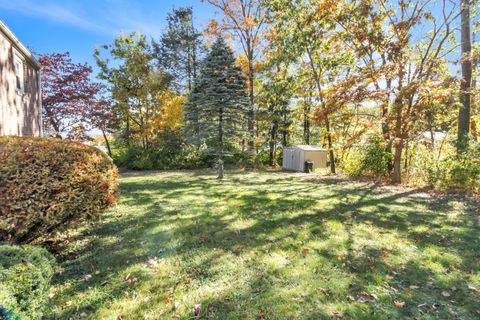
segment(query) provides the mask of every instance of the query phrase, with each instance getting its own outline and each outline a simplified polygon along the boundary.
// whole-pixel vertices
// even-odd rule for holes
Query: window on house
[[[22,58],[17,55],[15,55],[15,63],[14,61],[15,68],[16,82],[16,86],[17,90],[23,93],[24,91],[24,62]]]

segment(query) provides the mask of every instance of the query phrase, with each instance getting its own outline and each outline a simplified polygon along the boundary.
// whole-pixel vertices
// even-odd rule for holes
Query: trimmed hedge
[[[0,137],[0,240],[6,240],[12,243],[28,243],[42,236],[47,235],[60,227],[83,219],[96,217],[103,211],[111,207],[116,203],[118,196],[118,171],[112,160],[102,151],[94,147],[59,139],[22,137]]]
[[[42,248],[30,246],[18,246],[0,245],[0,319],[41,319],[44,311],[48,304],[48,293],[52,277],[55,270],[55,261],[52,255]]]

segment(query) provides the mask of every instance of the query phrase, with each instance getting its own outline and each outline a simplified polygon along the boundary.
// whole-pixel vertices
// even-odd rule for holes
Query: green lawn
[[[478,207],[458,201],[433,197],[425,192],[377,186],[370,183],[353,182],[289,173],[228,173],[225,181],[216,181],[214,172],[163,172],[159,173],[129,174],[122,176],[122,192],[120,204],[101,221],[84,226],[69,236],[65,254],[60,257],[62,272],[55,277],[54,287],[51,291],[51,309],[48,319],[196,319],[193,311],[195,304],[201,319],[480,319],[480,232]]]

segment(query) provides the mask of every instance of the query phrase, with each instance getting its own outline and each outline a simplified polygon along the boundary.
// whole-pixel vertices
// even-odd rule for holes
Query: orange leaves
[[[332,15],[338,12],[339,6],[339,1],[331,0],[324,0],[322,1],[317,1],[315,5],[317,15],[321,18],[325,18],[325,16],[330,15]]]

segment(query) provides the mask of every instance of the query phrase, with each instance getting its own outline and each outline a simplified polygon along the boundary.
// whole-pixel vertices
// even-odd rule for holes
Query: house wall
[[[14,66],[14,61],[16,52],[21,53],[13,45],[8,37],[0,30],[0,135],[41,136],[41,101],[39,83],[39,72],[24,56],[24,87],[25,89],[23,94],[17,91],[16,86],[16,80]]]

